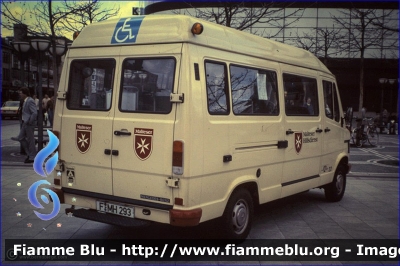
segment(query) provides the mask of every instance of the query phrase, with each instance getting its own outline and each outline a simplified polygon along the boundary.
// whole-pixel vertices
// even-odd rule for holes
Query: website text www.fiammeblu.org
[[[225,241],[197,240],[82,240],[73,239],[65,240],[49,240],[25,241],[20,239],[6,240],[6,260],[30,261],[35,260],[57,260],[61,261],[84,260],[107,260],[124,261],[128,260],[143,261],[185,261],[189,259],[196,261],[211,261],[215,260],[230,261],[289,261],[294,260],[329,261],[343,260],[352,261],[398,261],[400,256],[399,240],[247,240],[241,243],[237,243]]]

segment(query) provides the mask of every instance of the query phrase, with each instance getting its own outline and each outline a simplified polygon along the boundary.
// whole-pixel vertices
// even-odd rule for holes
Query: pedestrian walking
[[[20,99],[20,102],[18,110],[18,116],[20,128],[21,131],[22,125],[22,109],[24,101],[25,100]],[[21,143],[20,146],[20,154],[23,155],[27,155],[24,148],[23,147]]]
[[[47,115],[47,119],[46,116],[47,108],[47,104],[50,99],[48,95],[49,94],[45,94],[42,100],[43,120],[45,126],[47,126],[47,122],[48,114]]]
[[[36,105],[37,111],[37,115],[39,115],[39,98],[38,100],[37,95],[34,94],[32,97],[34,100]]]
[[[36,151],[34,135],[34,129],[37,124],[37,112],[36,105],[34,99],[30,97],[30,93],[28,88],[22,87],[20,90],[20,96],[23,101],[22,112],[22,124],[20,132],[17,137],[13,137],[10,139],[20,142],[27,155],[25,163],[33,163],[34,159],[36,155]]]
[[[47,108],[48,120],[50,124],[51,127],[53,127],[54,108],[54,96],[52,96],[48,102],[47,100]]]

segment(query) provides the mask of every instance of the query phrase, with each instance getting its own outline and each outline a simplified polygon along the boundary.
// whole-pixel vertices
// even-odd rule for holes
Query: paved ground
[[[398,140],[397,136],[382,135],[380,145],[376,147],[351,148],[351,162],[353,166],[352,171],[348,176],[346,192],[342,201],[335,203],[329,203],[325,201],[323,190],[316,189],[284,199],[262,205],[257,210],[254,223],[249,236],[250,239],[398,239],[399,188],[398,157]],[[30,185],[41,178],[33,171],[32,166],[23,164],[24,157],[18,157],[19,148],[18,144],[8,139],[15,133],[14,124],[10,122],[2,126],[2,213],[2,264],[8,264],[4,260],[4,247],[5,239],[117,239],[195,239],[212,238],[212,234],[218,234],[213,223],[205,223],[195,228],[178,228],[165,225],[154,224],[144,228],[136,229],[128,229],[67,216],[63,211],[66,206],[62,206],[60,213],[53,219],[49,221],[41,221],[33,212],[34,208],[27,199],[27,191]],[[19,264],[51,265],[55,263],[48,262],[26,263],[20,262]],[[101,262],[73,262],[80,265],[99,264]],[[217,261],[211,262],[195,263],[218,265],[224,263]],[[257,261],[251,263],[257,265],[271,263]],[[379,160],[389,160],[394,162],[380,164]],[[45,209],[39,212],[47,213],[52,210]],[[343,262],[331,263],[327,264],[346,264]],[[295,262],[300,265],[310,262]],[[242,261],[234,264],[243,264]],[[57,262],[56,264],[69,264]],[[182,261],[175,264],[181,265]]]
[[[367,144],[360,148],[358,148],[351,146],[350,158],[352,166],[350,176],[379,177],[399,177],[399,164],[398,160],[399,156],[399,141],[397,135],[388,135],[384,134],[379,136],[380,140],[378,146],[371,146]]]

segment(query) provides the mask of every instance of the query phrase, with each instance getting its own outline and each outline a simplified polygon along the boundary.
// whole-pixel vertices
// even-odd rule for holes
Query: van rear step
[[[146,226],[150,225],[151,221],[147,221],[123,217],[110,214],[101,213],[95,210],[86,209],[82,209],[66,208],[65,211],[66,214],[72,213],[73,216],[81,218],[110,224],[119,226],[130,227],[137,227]]]

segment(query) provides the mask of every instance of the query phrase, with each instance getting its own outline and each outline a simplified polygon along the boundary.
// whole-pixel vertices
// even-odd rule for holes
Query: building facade
[[[12,42],[14,38],[12,37],[6,37],[1,39],[2,45],[2,80],[1,93],[2,105],[5,101],[12,100],[19,100],[19,95],[18,91],[20,87],[29,87],[31,94],[38,94],[39,75],[38,74],[38,54],[32,49],[26,53],[20,53],[13,48]],[[42,70],[42,91],[44,96],[46,94],[50,96],[55,95],[53,80],[54,71],[52,64],[53,57],[49,52],[45,52],[40,59]],[[57,62],[58,66],[57,72],[60,76],[63,58],[59,57]]]

